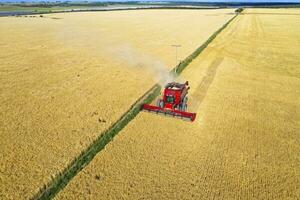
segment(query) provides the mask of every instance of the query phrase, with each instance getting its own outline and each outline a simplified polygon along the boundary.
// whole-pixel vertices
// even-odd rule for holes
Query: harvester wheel
[[[160,107],[160,101],[162,100],[158,99],[156,103],[157,106]]]
[[[164,103],[160,98],[157,102],[157,106],[161,108],[164,108]]]
[[[179,110],[184,111],[188,110],[187,109],[187,105],[188,97],[187,96],[185,97],[184,98],[182,102],[179,106]]]
[[[187,104],[183,104],[183,106],[182,111],[186,111],[187,109]]]
[[[179,104],[177,107],[177,109],[181,111],[182,109],[182,104]]]

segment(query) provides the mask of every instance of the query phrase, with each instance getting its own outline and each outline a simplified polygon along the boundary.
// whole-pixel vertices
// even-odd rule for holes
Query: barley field
[[[197,57],[183,73],[181,78],[189,81],[191,87],[190,96],[191,102],[190,111],[197,111],[197,120],[192,123],[144,112],[140,113],[104,150],[100,152],[88,166],[84,169],[57,195],[55,199],[193,199],[300,199],[300,161],[299,157],[300,147],[300,53],[300,9],[248,9],[240,15],[224,30],[216,38],[201,55]]]
[[[148,10],[51,14],[42,16],[4,17],[0,18],[0,161],[0,199],[27,199],[31,197],[57,174],[61,171],[93,141],[125,112],[129,109],[131,105],[155,83],[163,77],[157,77],[156,72],[164,73],[173,68],[176,63],[175,58],[175,50],[172,44],[181,44],[178,55],[178,60],[187,56],[199,46],[214,32],[233,16],[233,9],[219,9],[215,10]],[[159,66],[154,72],[151,66]]]

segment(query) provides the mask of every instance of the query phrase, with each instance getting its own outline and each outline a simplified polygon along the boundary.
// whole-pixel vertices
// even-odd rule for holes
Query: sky
[[[179,1],[184,1],[189,2],[187,1],[194,2],[245,2],[249,3],[262,2],[295,2],[300,3],[300,0],[165,0],[166,1],[174,2]],[[56,0],[0,0],[0,2],[39,2],[55,2],[59,0]],[[158,2],[165,1],[163,0],[89,0],[87,1],[96,2],[94,1],[101,2],[105,2],[109,1],[111,2],[115,1],[119,2],[126,1],[145,1]],[[74,2],[86,1],[84,0],[67,0],[70,1],[76,1]],[[61,1],[68,1],[66,0],[60,0]]]

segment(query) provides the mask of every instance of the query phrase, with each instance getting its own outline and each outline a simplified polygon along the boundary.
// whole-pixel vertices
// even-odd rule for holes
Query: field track
[[[206,72],[206,74],[203,78],[200,84],[198,85],[193,94],[193,99],[197,99],[197,101],[194,101],[191,108],[189,109],[194,110],[198,110],[198,109],[200,105],[203,101],[208,91],[208,90],[214,79],[218,68],[224,58],[220,57],[218,57],[214,60],[213,60],[211,64],[208,68]]]

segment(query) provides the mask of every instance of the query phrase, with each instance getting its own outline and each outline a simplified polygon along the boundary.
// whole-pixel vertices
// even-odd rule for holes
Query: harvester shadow
[[[222,57],[217,57],[217,58],[213,60],[213,61],[208,68],[206,72],[206,74],[203,78],[201,82],[197,87],[195,90],[195,92],[190,95],[191,99],[192,99],[192,103],[190,107],[191,109],[189,110],[192,110],[196,112],[207,94],[209,88],[213,81],[217,71],[218,67],[222,62],[224,58]]]

